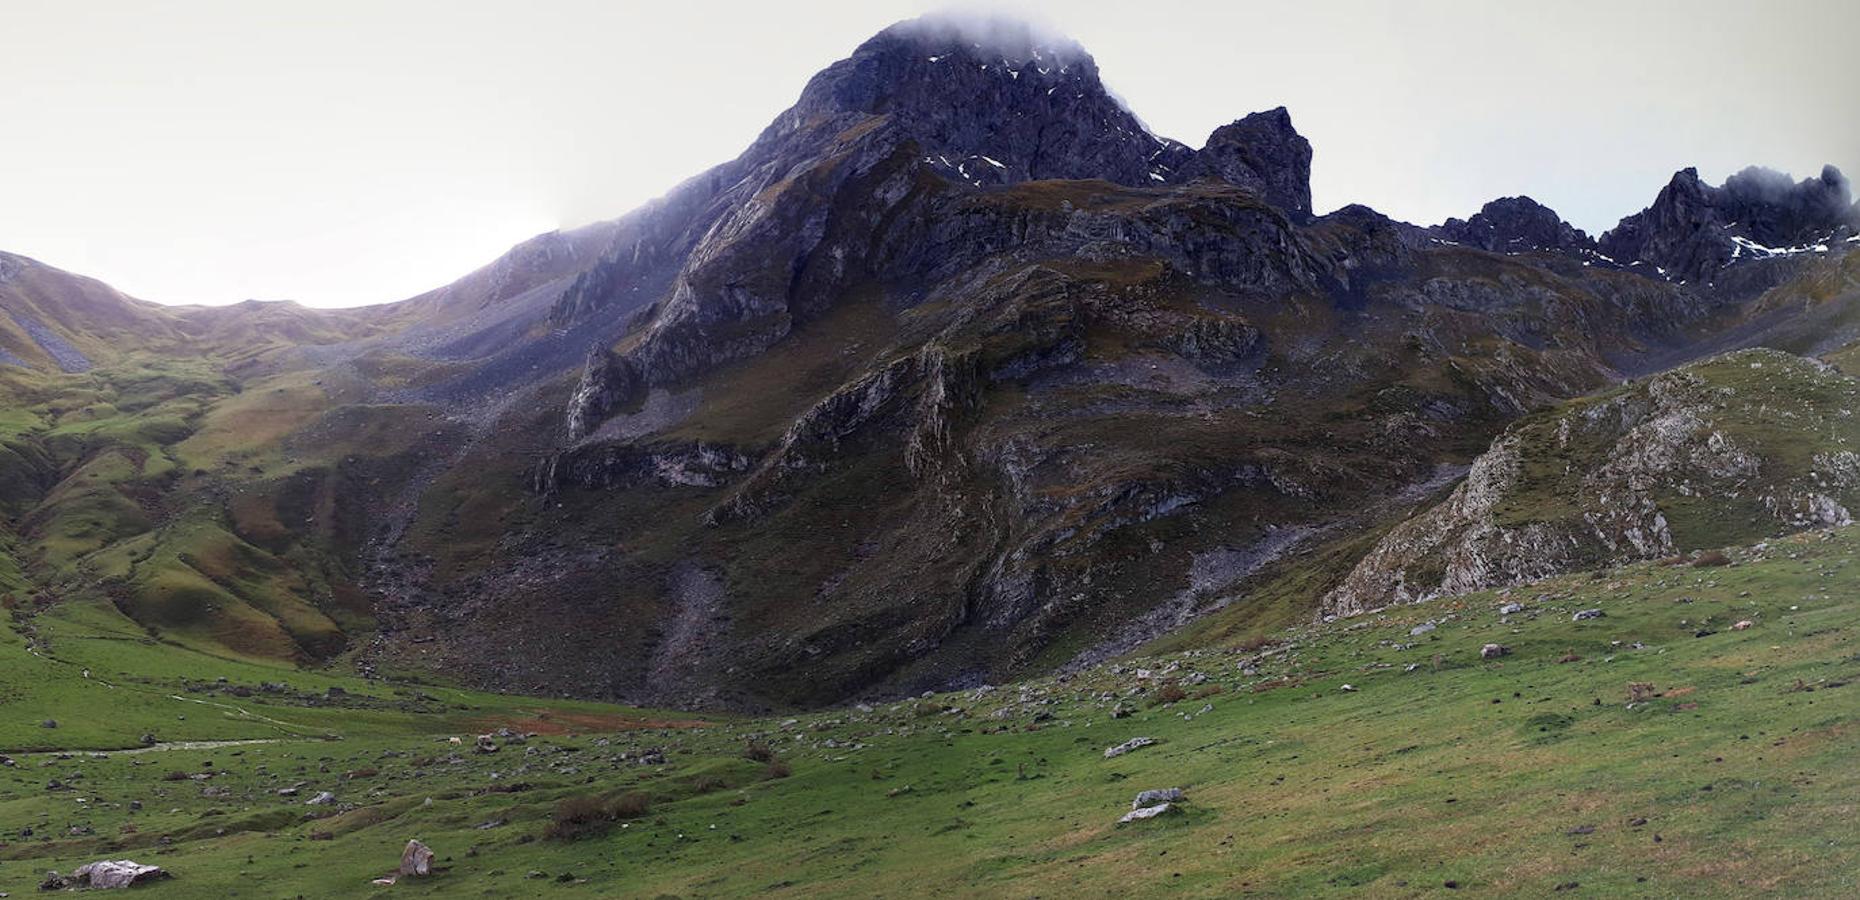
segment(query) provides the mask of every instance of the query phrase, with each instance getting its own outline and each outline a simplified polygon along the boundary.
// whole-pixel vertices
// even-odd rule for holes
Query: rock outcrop
[[[1774,351],[1742,351],[1692,365],[1520,423],[1498,438],[1447,500],[1394,528],[1323,601],[1323,612],[1340,615],[1523,582],[1598,565],[1663,557],[1808,527],[1848,523],[1860,496],[1860,430],[1847,413],[1860,391],[1860,383],[1816,362]]]
[[[1252,114],[1214,131],[1203,148],[1181,165],[1176,180],[1213,176],[1253,191],[1271,205],[1302,221],[1313,215],[1310,183],[1312,146],[1294,129],[1289,112],[1282,106],[1269,111]]]

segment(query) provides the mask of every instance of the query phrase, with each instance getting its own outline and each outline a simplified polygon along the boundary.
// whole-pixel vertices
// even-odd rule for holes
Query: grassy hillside
[[[221,660],[147,640],[105,607],[72,606],[39,618],[33,650],[15,633],[0,643],[6,709],[0,739],[14,763],[0,772],[0,889],[25,896],[45,869],[124,855],[168,867],[177,878],[149,890],[167,896],[536,896],[1049,896],[1108,895],[1542,895],[1573,890],[1600,896],[1846,896],[1860,889],[1856,701],[1860,529],[1809,532],[1716,557],[1607,570],[1278,633],[1269,641],[1120,663],[1065,678],[798,717],[701,723],[635,710],[373,682]],[[440,874],[390,888],[369,886],[416,836],[438,851]],[[162,741],[262,740],[266,743],[105,756],[31,751],[135,747],[145,731]],[[1182,787],[1187,801],[1153,821],[1116,825],[1138,790]],[[475,753],[472,736],[501,727],[535,734]],[[1104,749],[1142,735],[1158,743],[1107,761]],[[304,802],[327,789],[335,805]],[[1488,642],[1509,652],[1482,660]]]

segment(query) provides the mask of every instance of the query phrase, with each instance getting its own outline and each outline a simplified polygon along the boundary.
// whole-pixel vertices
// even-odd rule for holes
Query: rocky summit
[[[1310,176],[1325,161],[1284,108],[1238,115],[1195,146],[1154,134],[1108,89],[1084,47],[1024,23],[932,17],[889,27],[816,74],[742,153],[616,219],[529,239],[456,282],[396,303],[339,311],[254,301],[225,307],[158,306],[23,256],[0,252],[0,710],[0,893],[126,887],[181,896],[349,896],[370,889],[519,896],[871,896],[900,888],[956,894],[1349,894],[1855,895],[1854,791],[1854,510],[1860,509],[1860,208],[1836,168],[1806,180],[1752,167],[1713,185],[1688,168],[1597,239],[1528,196],[1503,197],[1436,226],[1403,222],[1362,205],[1315,207]]]

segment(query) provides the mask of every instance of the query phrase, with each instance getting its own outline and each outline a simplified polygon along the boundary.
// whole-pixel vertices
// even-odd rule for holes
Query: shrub
[[[714,775],[705,775],[695,778],[691,783],[692,790],[698,794],[705,794],[724,789],[728,786],[721,777]]]
[[[756,762],[767,763],[775,760],[775,754],[772,748],[766,744],[752,740],[747,743],[743,754],[746,759]]]
[[[634,791],[621,796],[614,801],[611,807],[615,819],[633,819],[643,817],[651,808],[651,797],[643,792]]]
[[[1160,687],[1150,702],[1152,706],[1159,706],[1171,704],[1187,698],[1187,692],[1179,684],[1171,683]]]
[[[1721,551],[1713,550],[1701,554],[1692,561],[1691,565],[1695,567],[1714,567],[1727,565],[1732,561]]]
[[[1197,690],[1191,697],[1191,699],[1201,700],[1224,693],[1224,687],[1218,683],[1211,683]]]
[[[606,833],[617,820],[642,817],[650,810],[651,802],[649,795],[635,791],[610,800],[588,795],[579,795],[563,798],[556,803],[544,836],[557,840],[572,841],[599,836]]]
[[[571,841],[604,834],[611,826],[613,819],[609,806],[597,797],[578,795],[561,799],[555,804],[550,822],[545,833],[548,838]]]
[[[778,759],[768,763],[764,768],[764,779],[780,779],[789,777],[792,773],[791,767],[784,761]]]

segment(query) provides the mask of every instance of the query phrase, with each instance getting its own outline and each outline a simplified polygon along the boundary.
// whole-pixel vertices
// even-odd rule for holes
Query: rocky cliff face
[[[1774,351],[1744,351],[1699,363],[1525,420],[1497,439],[1447,501],[1394,528],[1323,601],[1324,612],[1348,616],[1378,607],[1524,582],[1579,569],[1735,544],[1812,526],[1847,524],[1860,497],[1860,431],[1848,413],[1860,392],[1860,383],[1821,363]]]

